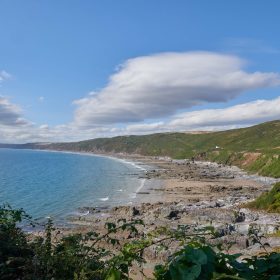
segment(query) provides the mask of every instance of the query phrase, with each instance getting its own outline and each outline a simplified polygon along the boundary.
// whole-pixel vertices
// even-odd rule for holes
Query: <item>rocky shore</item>
[[[145,224],[145,231],[149,232],[161,227],[175,228],[179,225],[186,225],[193,227],[210,225],[215,227],[218,233],[216,241],[221,241],[228,245],[231,241],[235,243],[229,250],[233,253],[239,252],[246,255],[252,255],[264,250],[259,244],[252,243],[248,237],[248,229],[252,227],[257,228],[263,244],[270,244],[267,250],[280,247],[280,239],[276,234],[280,228],[280,215],[251,211],[245,207],[246,203],[252,200],[265,191],[269,190],[276,179],[260,177],[255,175],[249,175],[237,168],[206,162],[196,162],[184,160],[177,161],[166,158],[138,157],[132,159],[141,163],[155,167],[144,173],[141,177],[146,179],[150,183],[138,193],[133,205],[118,206],[111,209],[87,208],[82,210],[89,212],[89,214],[72,220],[72,223],[78,226],[77,230],[85,231],[90,228],[98,231],[102,231],[106,222],[114,222],[121,218],[132,219],[142,219]],[[150,266],[160,257],[153,252],[149,250],[146,254]],[[168,250],[165,256],[160,256],[167,258]]]

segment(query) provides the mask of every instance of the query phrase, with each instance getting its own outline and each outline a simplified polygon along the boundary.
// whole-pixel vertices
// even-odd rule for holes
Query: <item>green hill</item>
[[[70,143],[34,144],[34,148],[62,150],[91,152],[100,153],[118,153],[139,154],[149,156],[167,156],[178,159],[189,158],[194,157],[201,160],[209,160],[229,164],[237,165],[251,172],[258,172],[263,175],[267,176],[280,177],[280,120],[260,124],[246,128],[216,132],[195,134],[187,133],[161,133],[137,136],[133,135],[129,136],[121,136],[110,138],[101,138],[77,142]],[[25,145],[21,145],[17,148],[23,148]],[[26,145],[30,148],[31,143]]]
[[[47,148],[62,150],[81,151],[87,151],[99,153],[118,153],[139,154],[149,156],[167,156],[178,159],[195,157],[197,159],[214,161],[229,164],[235,164],[249,171],[258,172],[263,175],[276,177],[280,177],[280,121],[278,120],[246,128],[217,132],[196,134],[186,133],[161,133],[137,136],[133,135],[129,136],[121,136],[110,138],[101,138],[71,143],[56,143],[44,146]]]

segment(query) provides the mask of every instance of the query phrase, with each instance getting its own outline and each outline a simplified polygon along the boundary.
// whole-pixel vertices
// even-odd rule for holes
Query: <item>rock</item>
[[[235,235],[233,240],[232,241],[236,244],[232,246],[236,246],[241,249],[245,249],[249,247],[249,241],[246,235],[242,235],[236,234],[238,235]],[[248,252],[247,250],[246,252]]]
[[[239,191],[243,189],[243,187],[241,186],[235,186],[237,187],[233,187],[232,190],[237,191]]]
[[[221,237],[232,234],[235,230],[235,229],[234,225],[229,224],[227,225],[226,225],[222,227],[217,228],[216,234],[217,232],[218,237]]]
[[[221,207],[225,206],[225,205],[224,201],[220,200],[216,201],[216,207],[219,207],[217,208]]]
[[[217,206],[217,204],[214,200],[213,202],[205,203],[205,206],[209,208],[216,208]]]
[[[244,212],[238,212],[235,217],[235,218],[234,222],[237,223],[239,223],[244,222],[246,217]]]
[[[250,224],[246,223],[244,224],[242,224],[236,225],[236,229],[240,234],[247,235],[248,233],[248,229],[249,231]]]
[[[241,208],[240,211],[241,212],[243,212],[244,213],[246,217],[245,221],[249,222],[256,221],[259,219],[259,214],[256,212],[250,211],[250,210],[245,208]]]
[[[179,213],[179,211],[177,210],[171,210],[168,216],[166,217],[171,220],[172,219],[179,219],[178,215]]]
[[[252,245],[247,249],[251,249],[249,250],[254,252],[255,251],[260,251],[262,248],[260,244],[258,243],[256,243]]]
[[[132,209],[132,216],[135,216],[140,215],[140,211],[134,207]]]
[[[224,186],[210,186],[210,191],[213,192],[220,192],[226,190],[226,187]]]

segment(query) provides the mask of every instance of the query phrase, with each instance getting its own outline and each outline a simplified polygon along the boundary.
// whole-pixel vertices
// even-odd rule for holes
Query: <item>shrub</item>
[[[245,259],[241,262],[237,260],[241,255],[224,254],[221,246],[214,247],[206,243],[207,238],[215,237],[215,231],[211,226],[198,230],[192,230],[187,226],[180,226],[173,231],[166,228],[161,228],[156,231],[145,234],[138,229],[144,224],[141,220],[130,221],[120,220],[115,223],[106,223],[106,233],[89,232],[82,234],[71,234],[56,240],[54,227],[51,219],[47,222],[43,236],[39,237],[31,237],[19,227],[19,223],[26,221],[32,224],[30,218],[22,209],[14,210],[7,206],[2,206],[0,210],[0,279],[47,280],[51,279],[68,280],[87,280],[91,279],[98,280],[104,279],[111,280],[130,279],[130,268],[137,263],[140,267],[145,261],[143,255],[144,251],[151,246],[155,246],[159,249],[166,249],[166,241],[176,241],[179,245],[178,250],[171,254],[167,262],[156,266],[154,272],[154,279],[163,280],[199,279],[203,280],[218,279],[279,279],[280,271],[280,254],[272,253]],[[130,241],[122,241],[118,238],[121,231],[135,237]],[[256,237],[257,233],[251,230],[250,236]],[[259,242],[257,237],[255,241]]]

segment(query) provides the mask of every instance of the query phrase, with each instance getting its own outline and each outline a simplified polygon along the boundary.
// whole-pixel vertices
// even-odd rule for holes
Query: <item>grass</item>
[[[175,159],[182,159],[194,157],[201,160],[209,160],[222,163],[236,165],[250,172],[257,173],[261,175],[280,178],[280,121],[276,120],[246,128],[200,134],[180,133],[159,133],[147,135],[139,135],[121,136],[110,138],[101,138],[69,143],[54,143],[46,145],[33,144],[34,148],[77,151],[101,153],[118,153],[139,154],[147,156],[168,156]],[[27,144],[23,145],[15,145],[12,147],[23,148],[32,148],[32,144]],[[0,147],[7,147],[7,145],[0,145]],[[252,156],[253,160],[247,160]]]
[[[270,191],[265,193],[260,196],[255,200],[247,205],[248,207],[253,209],[264,210],[270,212],[276,213],[280,213],[280,182],[278,183],[276,183]]]
[[[261,156],[254,162],[249,166],[248,170],[254,172],[258,172],[263,175],[266,176],[278,178],[280,177],[280,156],[276,154],[272,154],[268,155],[269,154],[265,154]]]
[[[135,153],[148,156],[167,156],[177,159],[181,159],[195,157],[202,160],[209,160],[222,163],[236,165],[250,172],[273,177],[280,178],[280,121],[273,121],[246,128],[225,131],[200,134],[176,133],[161,133],[137,136],[136,135],[94,139],[90,140],[72,143],[62,143],[54,144],[53,148],[87,151],[100,152],[129,153],[130,154]],[[260,154],[254,160],[248,161],[246,156],[252,154]]]

